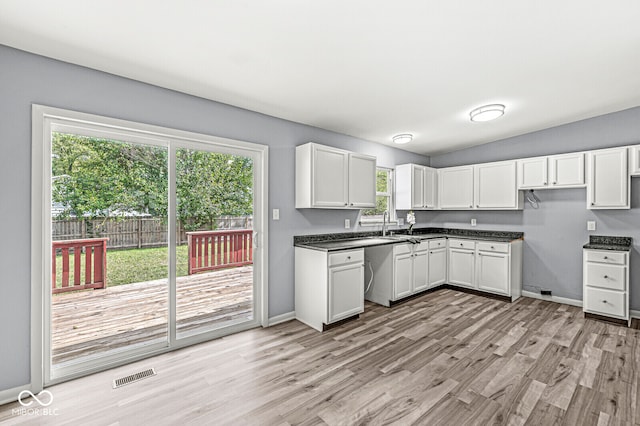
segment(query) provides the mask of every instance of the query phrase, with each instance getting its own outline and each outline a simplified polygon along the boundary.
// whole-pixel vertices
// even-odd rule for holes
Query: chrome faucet
[[[386,236],[387,232],[388,221],[389,217],[389,212],[387,211],[386,210],[383,214],[382,237]]]

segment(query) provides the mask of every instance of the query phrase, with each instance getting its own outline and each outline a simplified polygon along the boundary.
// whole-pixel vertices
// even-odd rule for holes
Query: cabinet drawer
[[[446,247],[446,240],[444,239],[436,239],[428,241],[429,245],[429,249],[442,248]]]
[[[585,250],[587,262],[596,262],[613,264],[624,265],[626,264],[626,253],[619,252],[615,251],[599,251]]]
[[[356,263],[364,263],[364,252],[361,248],[360,250],[342,251],[338,252],[329,254],[328,262],[328,266],[334,266],[343,264]]]
[[[626,292],[621,292],[587,287],[585,290],[584,301],[584,310],[589,312],[606,315],[616,316],[625,318],[627,317],[626,298]]]
[[[605,288],[615,290],[626,291],[626,267],[617,265],[610,265],[594,263],[587,263],[586,268],[586,285],[591,286]]]
[[[393,248],[393,251],[394,255],[400,255],[410,253],[412,252],[412,245],[414,244],[395,244]]]
[[[475,242],[470,240],[450,239],[449,242],[449,247],[452,248],[458,248],[471,249],[471,250],[475,249]]]
[[[478,250],[483,251],[493,252],[500,253],[509,253],[509,243],[484,242],[478,242]]]
[[[416,245],[416,251],[427,251],[429,248],[429,242],[427,241],[423,241]]]

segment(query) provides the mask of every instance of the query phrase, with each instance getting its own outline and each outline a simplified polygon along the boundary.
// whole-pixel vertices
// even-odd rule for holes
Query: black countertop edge
[[[428,234],[439,237],[470,238],[506,242],[523,238],[524,234],[523,232],[460,229],[450,228],[440,228],[427,227],[423,228],[415,228],[412,235],[423,235]],[[381,236],[381,231],[369,231],[365,232],[338,233],[294,236],[294,246],[300,247],[313,248],[313,243],[324,243],[332,241],[349,240],[372,237]],[[406,230],[389,230],[397,235],[406,234]]]
[[[589,243],[585,244],[582,248],[589,249],[605,250],[622,251],[630,251],[632,243],[632,237],[613,236],[591,235],[589,238]]]

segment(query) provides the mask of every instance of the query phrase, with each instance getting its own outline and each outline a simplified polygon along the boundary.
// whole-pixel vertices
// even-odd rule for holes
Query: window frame
[[[376,190],[376,201],[378,196],[383,196],[388,197],[388,204],[389,218],[388,223],[393,224],[398,224],[395,207],[394,190],[395,169],[387,167],[377,166],[376,169],[376,179],[378,171],[384,171],[388,173],[387,184],[387,192],[380,192]],[[360,209],[360,226],[374,226],[383,224],[383,218],[379,215],[375,215],[367,216],[363,214],[363,211],[369,209]]]

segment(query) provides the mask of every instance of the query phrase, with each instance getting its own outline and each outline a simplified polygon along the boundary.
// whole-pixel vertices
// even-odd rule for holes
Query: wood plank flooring
[[[502,424],[517,425],[640,425],[640,331],[585,318],[580,308],[523,297],[513,304],[447,289],[435,291],[389,309],[368,302],[361,318],[321,334],[295,320],[265,329],[255,329],[51,387],[57,416],[42,417],[13,415],[11,410],[19,407],[17,402],[0,407],[0,421],[8,424],[183,425],[345,425],[357,424],[478,425]],[[113,390],[111,380],[151,367],[156,368],[157,376]]]
[[[162,339],[167,340],[168,290],[167,279],[116,286],[103,289],[54,295],[52,301],[52,341],[53,363],[56,364],[126,346]],[[177,326],[178,333],[191,331],[199,327],[208,328],[233,320],[252,318],[253,276],[252,265],[176,278]]]

